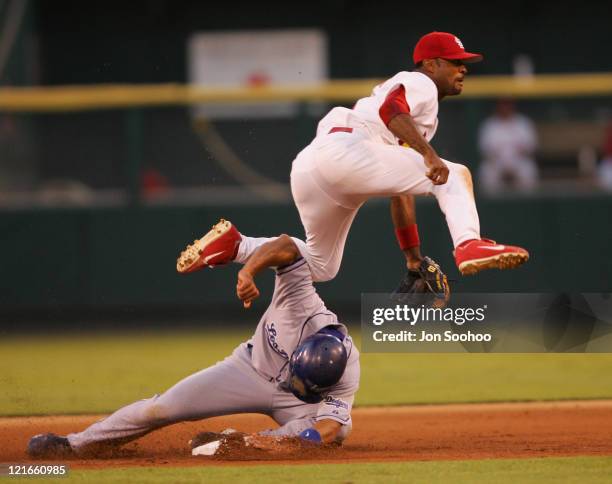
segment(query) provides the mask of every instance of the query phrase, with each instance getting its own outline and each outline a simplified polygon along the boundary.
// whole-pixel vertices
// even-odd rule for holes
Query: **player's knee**
[[[471,172],[467,166],[461,164],[457,164],[457,172],[460,177],[464,180],[467,185],[471,187],[473,182]]]
[[[471,190],[473,189],[473,182],[471,172],[467,166],[461,164],[455,163],[447,163],[449,170],[452,174],[451,177],[455,177],[456,180],[465,185]]]
[[[159,396],[157,395],[151,398],[149,403],[146,407],[143,416],[145,421],[152,426],[158,426],[173,421],[172,415],[173,413],[168,405],[166,405],[158,400]]]

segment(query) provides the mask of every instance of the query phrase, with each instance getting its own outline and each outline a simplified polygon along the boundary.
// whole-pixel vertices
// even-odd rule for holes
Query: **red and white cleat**
[[[473,239],[463,243],[455,249],[454,253],[457,266],[460,272],[464,275],[471,275],[486,269],[509,269],[517,267],[525,263],[529,258],[529,252],[522,247],[498,244],[494,241],[489,239]]]
[[[241,235],[231,222],[221,219],[209,232],[200,239],[196,240],[181,253],[177,260],[176,268],[178,272],[184,274],[196,271],[207,266],[211,267],[219,265],[227,264],[235,258],[241,239]]]

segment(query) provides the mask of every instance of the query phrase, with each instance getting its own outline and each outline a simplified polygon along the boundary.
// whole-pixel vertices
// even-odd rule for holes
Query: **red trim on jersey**
[[[353,132],[353,128],[347,127],[332,127],[328,133],[329,134],[330,134],[338,132],[344,132],[351,133]]]
[[[396,238],[401,249],[404,250],[419,246],[420,246],[420,240],[418,232],[417,224],[412,224],[412,225],[405,227],[395,229]]]
[[[387,127],[391,120],[396,116],[400,114],[410,114],[410,109],[407,103],[405,95],[405,87],[401,85],[388,94],[384,102],[379,109],[379,116]]]

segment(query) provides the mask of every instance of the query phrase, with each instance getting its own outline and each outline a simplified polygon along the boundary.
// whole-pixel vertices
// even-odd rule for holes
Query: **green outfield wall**
[[[233,302],[236,267],[223,268],[182,276],[175,272],[175,258],[185,244],[209,229],[219,217],[231,219],[243,233],[260,236],[285,232],[302,238],[303,234],[296,210],[291,204],[279,205],[112,208],[1,211],[0,272],[1,276],[0,313],[19,313],[56,307],[131,308],[179,307],[184,310],[192,307]],[[612,292],[612,197],[593,197],[575,198],[524,198],[479,200],[482,235],[528,247],[532,258],[523,268],[507,272],[496,271],[466,278],[459,275],[452,260],[450,236],[434,199],[422,199],[418,205],[419,225],[424,252],[438,260],[451,278],[455,291],[496,292],[570,291]],[[319,285],[319,290],[329,303],[357,303],[361,292],[391,291],[402,273],[402,256],[394,240],[387,200],[368,202],[361,210],[350,233],[340,274],[334,281]],[[268,274],[261,284],[268,292],[272,285],[272,276]]]

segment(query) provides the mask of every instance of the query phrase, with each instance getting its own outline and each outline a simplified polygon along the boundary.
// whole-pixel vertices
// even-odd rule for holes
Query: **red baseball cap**
[[[425,59],[440,58],[452,60],[461,60],[467,63],[480,62],[484,57],[480,54],[466,52],[462,43],[456,36],[450,33],[442,32],[432,32],[421,37],[414,48],[413,57],[414,63],[417,64]]]

